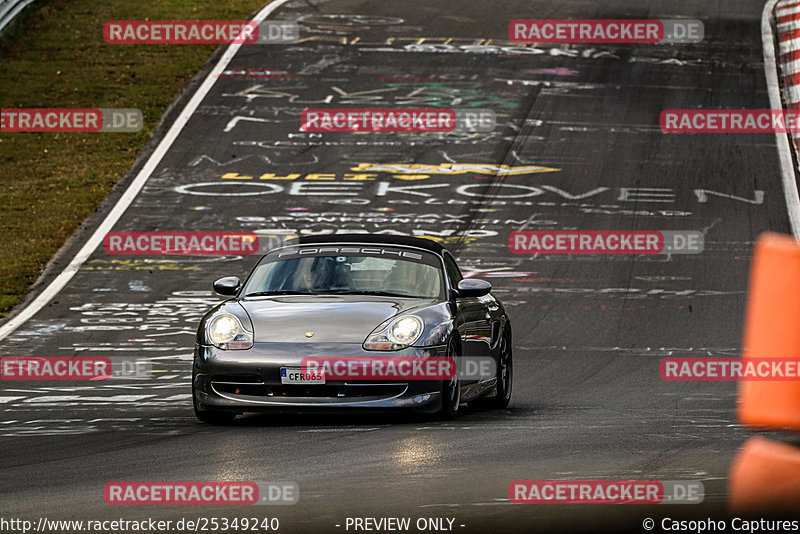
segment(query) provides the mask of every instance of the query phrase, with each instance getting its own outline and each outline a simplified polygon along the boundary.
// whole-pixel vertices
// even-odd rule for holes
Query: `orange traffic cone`
[[[794,237],[768,233],[759,237],[756,243],[750,274],[750,282],[744,327],[743,358],[800,358],[800,246]],[[739,388],[738,418],[741,423],[753,427],[800,430],[800,380],[779,381],[775,380],[758,381],[740,381]]]
[[[731,512],[735,514],[796,511],[800,503],[800,449],[791,445],[766,439],[762,437],[752,437],[746,442],[737,455],[730,469],[728,483],[729,504]]]

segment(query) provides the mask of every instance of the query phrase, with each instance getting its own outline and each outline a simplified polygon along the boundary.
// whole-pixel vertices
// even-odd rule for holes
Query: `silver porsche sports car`
[[[512,335],[510,321],[501,302],[491,294],[491,285],[486,281],[463,277],[451,253],[436,242],[420,238],[359,234],[304,237],[284,243],[263,256],[243,283],[236,277],[224,277],[213,283],[216,293],[231,297],[209,311],[202,319],[197,332],[192,381],[194,410],[199,420],[215,424],[229,424],[240,413],[266,411],[407,409],[424,412],[442,420],[454,417],[464,402],[504,409],[510,401],[512,386]],[[491,372],[475,375],[455,371],[443,374],[402,373],[403,365],[417,370],[437,359],[459,363],[470,359],[491,361]]]

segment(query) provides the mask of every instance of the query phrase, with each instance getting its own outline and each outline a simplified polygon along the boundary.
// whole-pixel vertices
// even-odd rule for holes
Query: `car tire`
[[[497,381],[496,394],[478,399],[473,404],[476,406],[491,409],[505,409],[508,405],[510,401],[513,383],[513,355],[510,329],[506,329],[500,341],[500,351],[496,377]]]
[[[210,410],[207,408],[201,408],[196,397],[194,385],[193,383],[192,389],[193,407],[196,418],[200,421],[208,424],[220,426],[227,426],[232,424],[238,414],[234,412],[227,412],[215,410]]]
[[[440,409],[434,415],[434,419],[442,421],[454,419],[459,412],[461,402],[460,385],[457,374],[450,380],[442,380],[441,397],[442,401]],[[452,337],[448,344],[447,353],[447,357],[455,357],[459,354],[457,341]]]

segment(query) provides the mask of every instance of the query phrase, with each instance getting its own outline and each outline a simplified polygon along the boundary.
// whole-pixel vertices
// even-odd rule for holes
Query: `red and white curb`
[[[776,3],[773,13],[775,25],[777,31],[778,49],[777,61],[780,71],[783,96],[786,107],[791,111],[800,111],[800,0],[780,0]],[[795,141],[795,149],[798,149],[798,141],[800,134],[796,133],[791,135]]]
[[[775,110],[784,109],[795,112],[800,111],[800,0],[766,0],[762,12],[761,27],[765,77],[771,109]],[[800,139],[797,134],[792,134],[790,146],[790,136],[776,131],[775,140],[781,168],[781,182],[793,236],[800,241],[800,193],[797,181],[798,170],[795,166],[792,152],[799,154],[798,146]],[[775,44],[777,40],[778,45],[777,50]]]

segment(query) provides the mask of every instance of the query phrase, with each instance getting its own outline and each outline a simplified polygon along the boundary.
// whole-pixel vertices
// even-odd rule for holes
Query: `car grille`
[[[379,397],[388,398],[402,394],[407,388],[407,384],[402,382],[364,383],[314,384],[301,385],[285,384],[266,384],[256,375],[246,375],[244,376],[219,376],[212,379],[211,386],[217,393],[229,396],[278,398],[285,397],[290,398],[303,397],[339,399],[347,399],[371,397]]]
[[[381,397],[391,397],[403,393],[408,386],[404,383],[395,383],[391,384],[347,384],[339,386],[335,385],[288,385],[272,386],[268,388],[272,397],[317,397],[340,398]]]

